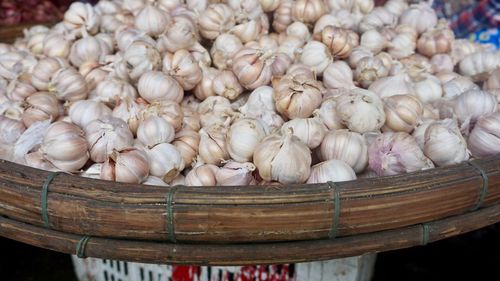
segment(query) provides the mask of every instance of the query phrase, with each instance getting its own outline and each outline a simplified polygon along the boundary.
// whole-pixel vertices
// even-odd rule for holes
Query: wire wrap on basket
[[[332,239],[336,237],[338,232],[338,228],[340,216],[340,196],[339,187],[336,183],[329,181],[327,182],[330,188],[333,189],[334,193],[333,204],[334,202],[334,211],[332,225],[329,235],[329,238]]]
[[[478,210],[482,205],[487,194],[489,181],[488,177],[486,173],[481,166],[480,167],[477,163],[470,161],[469,160],[468,164],[477,170],[478,170],[482,178],[483,186],[477,202],[472,210],[473,211]]]
[[[50,228],[50,225],[48,211],[48,196],[49,186],[54,179],[54,178],[60,174],[62,174],[62,172],[53,172],[55,173],[50,173],[45,180],[42,187],[41,196],[41,212],[45,228]]]
[[[422,224],[421,223],[422,229],[422,234],[421,245],[424,246],[428,244],[429,243],[430,229],[430,225],[426,223]]]
[[[79,241],[76,246],[76,254],[78,258],[86,258],[85,254],[85,250],[89,240],[90,240],[91,237],[89,236],[83,236]]]

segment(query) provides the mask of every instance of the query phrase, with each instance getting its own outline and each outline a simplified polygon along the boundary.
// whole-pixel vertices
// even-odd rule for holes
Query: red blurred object
[[[38,0],[0,0],[0,25],[13,25],[23,23],[39,23],[56,21],[62,19],[64,12],[73,1],[60,1]]]

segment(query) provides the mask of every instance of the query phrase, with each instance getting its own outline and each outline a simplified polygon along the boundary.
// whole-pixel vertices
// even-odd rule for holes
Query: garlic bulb
[[[436,13],[432,7],[428,3],[424,2],[420,2],[419,4],[410,5],[408,9],[402,14],[399,20],[399,24],[408,24],[414,26],[420,34],[433,27],[437,24],[438,20]]]
[[[386,121],[384,128],[397,132],[402,132],[411,133],[414,129],[421,121],[423,114],[424,108],[422,104],[419,99],[413,96],[409,95],[395,95],[384,99],[384,110],[386,117]]]
[[[194,88],[202,79],[202,75],[201,68],[195,60],[193,56],[186,50],[183,49],[176,52],[171,56],[167,54],[164,58],[163,63],[163,72],[167,73],[173,77],[180,85],[184,90],[190,90]]]
[[[320,42],[316,41],[309,41],[304,47],[300,58],[300,62],[312,68],[314,72],[321,76],[323,72],[327,67],[333,60],[332,56],[326,45]]]
[[[339,130],[330,131],[324,138],[318,151],[318,155],[320,160],[324,161],[336,159],[341,160],[347,164],[358,173],[364,170],[368,163],[368,148],[366,140],[361,134],[343,129]]]
[[[473,129],[470,134],[468,140],[468,147],[472,155],[477,158],[482,158],[486,157],[500,153],[500,140],[499,136],[500,128],[500,113],[496,112],[495,113],[479,118]]]
[[[244,12],[236,11],[236,25],[229,31],[238,37],[243,43],[250,42],[259,38],[263,34],[267,34],[269,29],[269,20],[267,15],[258,12],[260,5],[255,9],[248,14],[248,12]],[[248,2],[252,2],[257,3],[257,1],[245,1]],[[246,3],[244,1],[240,3]]]
[[[369,13],[365,16],[363,18],[359,24],[359,31],[362,33],[374,29],[379,29],[385,26],[395,26],[397,22],[398,18],[396,15],[390,12],[384,7],[376,7]]]
[[[424,150],[425,155],[431,159],[437,166],[445,166],[460,163],[469,159],[469,153],[465,139],[462,136],[455,120],[451,119],[444,119],[444,120],[433,122],[427,129],[425,133]]]
[[[442,87],[443,89],[444,94],[444,98],[449,99],[456,97],[469,90],[479,90],[479,86],[476,85],[470,78],[463,76],[461,76],[457,74],[457,78],[453,78],[448,81],[444,82]]]
[[[227,150],[232,159],[241,162],[251,161],[256,147],[266,135],[264,127],[259,120],[248,118],[242,118],[235,121],[230,127],[226,136],[226,144]]]
[[[336,102],[335,98],[329,98],[325,100],[324,100],[321,105],[319,109],[316,111],[319,117],[328,130],[332,130],[345,128],[336,112]]]
[[[87,62],[84,62],[79,68],[79,72],[84,78],[86,80],[89,91],[91,92],[96,88],[99,83],[105,80],[108,76],[110,71],[109,71],[99,63],[91,61]]]
[[[445,54],[450,52],[452,48],[452,43],[455,38],[452,30],[447,27],[446,21],[439,24],[436,28],[428,30],[422,34],[418,40],[417,44],[417,48],[418,52],[429,57],[431,57],[437,54]]]
[[[22,106],[21,102],[13,102],[9,100],[8,100],[0,104],[0,116],[4,116],[13,119],[17,120],[21,120],[24,111],[24,107]]]
[[[310,32],[308,28],[304,23],[300,22],[294,22],[286,28],[286,34],[290,36],[294,36],[294,37],[298,38],[304,42],[306,42],[310,40],[311,36]]]
[[[353,169],[343,161],[339,160],[330,160],[314,165],[311,169],[311,173],[306,183],[314,184],[315,183],[325,183],[329,181],[336,182],[340,182],[354,180],[356,179],[356,175]]]
[[[173,126],[164,119],[160,117],[156,116],[149,116],[140,123],[137,132],[137,138],[141,143],[150,148],[158,144],[163,143],[170,143],[174,138],[175,134],[175,130]]]
[[[213,39],[217,38],[220,34],[228,32],[235,24],[234,12],[228,5],[220,3],[209,5],[205,11],[201,14],[199,20],[199,24],[200,34],[205,38],[209,39]]]
[[[352,49],[359,45],[359,38],[358,34],[348,29],[339,28],[331,26],[327,26],[320,32],[321,40],[328,48],[333,56],[341,59],[349,57],[352,51]]]
[[[218,183],[215,177],[216,172],[220,169],[216,166],[211,164],[203,164],[193,168],[186,176],[185,183],[188,186],[214,186]]]
[[[326,127],[323,123],[319,116],[314,116],[316,117],[306,119],[302,118],[293,119],[285,123],[281,128],[281,133],[286,134],[289,130],[311,149],[313,149],[319,146],[323,140],[327,131]]]
[[[490,73],[494,71],[500,64],[500,55],[497,53],[483,51],[471,54],[466,56],[460,61],[459,65],[460,73],[463,75],[471,77],[475,81],[484,81],[489,78]]]
[[[243,48],[234,55],[232,69],[242,86],[248,89],[253,89],[267,84],[271,81],[272,73],[273,53],[268,51],[264,52],[263,50],[251,48]]]
[[[42,144],[40,149],[43,154],[43,157],[58,169],[69,172],[73,172],[78,170],[83,167],[89,158],[88,145],[84,137],[84,132],[77,126],[63,121],[59,121],[52,124],[45,133]]]
[[[413,86],[414,94],[419,98],[422,103],[430,103],[435,101],[441,98],[443,94],[443,89],[441,85],[440,81],[436,76],[424,74],[418,78],[414,81]]]
[[[326,88],[336,89],[341,88],[350,89],[355,88],[353,81],[353,73],[351,69],[347,63],[343,61],[335,61],[328,66],[325,70],[323,74],[323,82]]]
[[[10,82],[6,89],[7,93],[7,97],[11,100],[16,101],[22,101],[33,94],[37,92],[37,90],[31,83],[31,75],[27,73],[21,73],[18,77]]]
[[[276,109],[273,98],[274,93],[274,89],[269,86],[262,86],[255,89],[249,96],[247,102],[243,106],[239,108],[239,111],[244,114],[251,114],[260,111],[275,111]]]
[[[383,104],[380,98],[370,91],[356,88],[351,90],[348,94],[342,95],[336,98],[336,110],[338,115],[341,119],[343,124],[347,126],[352,131],[362,133],[379,130],[385,122],[386,118],[384,111]]]
[[[175,131],[179,131],[182,127],[182,123],[184,115],[181,108],[179,104],[173,101],[163,100],[158,102],[154,102],[146,106],[140,113],[140,120],[141,122],[146,119],[150,116],[157,116],[161,117],[171,124],[174,127]]]
[[[403,74],[396,74],[398,75],[384,77],[375,81],[369,86],[368,90],[373,92],[381,98],[385,98],[396,95],[413,95],[414,93],[413,86],[409,79],[407,75]]]
[[[148,176],[142,183],[143,185],[160,186],[168,186],[168,184],[166,183],[161,179],[157,177],[153,176]]]
[[[137,29],[130,27],[123,27],[115,32],[115,38],[116,44],[118,48],[121,52],[125,52],[130,47],[132,43],[137,42],[135,41],[141,42],[150,46],[154,46],[156,43],[154,39],[147,35],[143,32]]]
[[[364,47],[360,46],[358,46],[354,48],[349,56],[348,61],[350,67],[354,69],[356,68],[359,62],[363,59],[367,57],[373,57],[373,56],[372,52]]]
[[[447,71],[452,72],[454,68],[454,65],[453,60],[450,55],[446,54],[437,54],[433,56],[432,57],[430,62],[431,64],[433,73],[438,73]]]
[[[139,93],[142,98],[151,103],[157,101],[161,101],[165,100],[172,101],[179,103],[181,102],[184,95],[184,92],[182,88],[176,80],[170,76],[158,71],[149,71],[140,77],[137,88]]]
[[[459,123],[461,129],[468,132],[480,117],[495,112],[497,109],[497,101],[495,96],[487,92],[479,90],[469,90],[453,98],[453,111]]]
[[[112,112],[112,116],[118,118],[122,119],[124,121],[128,124],[129,128],[133,134],[136,134],[140,121],[142,111],[146,108],[144,103],[140,103],[130,99],[125,99],[120,101],[115,107]],[[107,114],[102,114],[105,115]]]
[[[277,0],[261,0],[259,1],[262,7],[263,11],[267,13],[275,11],[278,8],[279,4],[283,1]]]
[[[214,65],[219,69],[224,69],[229,68],[232,64],[232,59],[239,50],[243,48],[243,45],[240,39],[232,34],[224,33],[217,37],[214,42],[210,51]]]
[[[118,77],[124,80],[130,80],[133,82],[137,82],[146,72],[159,70],[161,66],[161,56],[157,49],[152,45],[146,41],[140,40],[136,40],[130,44],[124,52],[122,60],[116,63],[115,71]]]
[[[273,16],[273,28],[278,32],[284,32],[289,25],[293,22],[292,15],[292,6],[294,5],[294,1],[290,0],[280,0],[278,6],[275,10]]]
[[[433,119],[424,119],[414,130],[412,133],[412,135],[420,148],[423,150],[424,149],[425,139],[425,132],[429,126],[430,125],[436,120]]]
[[[199,150],[199,154],[201,158],[204,162],[208,164],[221,165],[224,161],[230,158],[226,143],[226,134],[228,130],[227,126],[219,124],[215,124],[211,126],[206,128],[202,128],[199,132],[200,137]]]
[[[198,131],[201,129],[200,116],[197,111],[197,107],[196,109],[192,109],[185,106],[182,106],[183,116],[183,128],[186,128],[191,130]]]
[[[219,96],[213,96],[206,99],[198,106],[198,112],[202,118],[200,120],[202,127],[208,127],[214,124],[221,124],[225,123],[228,119],[228,117],[235,115],[234,111],[231,107],[231,103],[227,98]]]
[[[320,82],[315,79],[313,73],[309,71],[310,72],[299,72],[295,74],[288,74],[281,78],[275,87],[274,99],[275,101],[277,111],[279,112],[288,118],[292,119],[297,118],[306,118],[312,115],[313,111],[318,108],[322,100],[322,92],[323,88]]]
[[[200,82],[195,87],[193,91],[193,93],[196,97],[197,98],[203,101],[204,100],[208,97],[216,95],[213,89],[213,81],[218,74],[220,72],[216,69],[211,67],[201,67],[202,73],[202,78]]]
[[[146,4],[142,9],[136,17],[135,20],[135,26],[140,30],[151,36],[157,36],[164,32],[170,20],[169,14],[160,9],[152,5]]]
[[[100,82],[96,87],[94,100],[103,102],[104,103],[112,108],[121,100],[131,99],[131,100],[135,99],[138,95],[135,89],[132,85],[125,81],[117,78],[110,78]]]
[[[39,150],[36,151],[28,153],[24,156],[24,164],[30,167],[47,171],[56,172],[61,170],[57,168],[48,161],[47,160],[43,158],[43,153]]]
[[[166,143],[161,143],[149,149],[145,149],[148,156],[150,167],[150,174],[157,177],[161,178],[164,182],[169,183],[178,176],[180,172],[184,169],[185,165],[183,158],[178,149],[174,145]]]
[[[427,158],[419,147],[414,138],[406,133],[402,132],[387,132],[380,135],[370,144],[368,149],[369,161],[369,166],[380,176],[386,176],[423,170],[433,168],[434,166],[431,160]]]
[[[296,0],[292,5],[292,17],[295,21],[299,21],[305,23],[313,23],[317,20],[324,14],[328,11],[328,9],[325,4],[322,0]]]
[[[198,154],[199,147],[200,143],[200,137],[199,133],[188,128],[185,128],[176,133],[174,139],[172,143],[179,151],[184,161],[187,166],[192,164]]]
[[[490,75],[488,79],[488,80],[485,81],[483,85],[483,89],[487,91],[489,90],[493,90],[500,89],[500,67],[497,67]]]
[[[23,122],[6,117],[0,115],[0,143],[5,144],[13,145],[16,142],[26,129],[25,124],[24,126]]]
[[[81,74],[75,69],[71,67],[62,68],[53,74],[52,78],[48,86],[48,90],[56,95],[59,100],[72,101],[82,100],[87,98],[88,94],[88,88],[85,80]]]
[[[185,15],[177,15],[173,16],[167,27],[165,32],[159,36],[158,41],[157,47],[162,54],[165,51],[171,52],[175,52],[182,49],[187,49],[197,41],[199,36],[198,33],[198,29],[195,21],[192,20],[189,16]]]
[[[49,119],[54,120],[59,116],[59,104],[57,98],[53,95],[49,93],[45,92],[38,92],[27,98],[26,99],[27,107],[23,114],[22,120],[26,127],[30,127],[35,122]]]
[[[255,166],[257,167],[260,176],[267,181],[278,181],[285,184],[302,183],[306,182],[310,174],[310,168],[312,160],[309,148],[290,132],[284,135],[274,134],[267,137],[257,146],[253,157]]]
[[[135,183],[141,183],[146,180],[149,174],[149,167],[147,155],[143,151],[133,148],[128,148],[121,150],[113,150],[106,161],[102,166],[101,171],[100,178],[104,180],[109,180],[118,182]]]
[[[361,36],[360,41],[360,45],[366,48],[372,52],[373,54],[377,54],[386,48],[387,44],[388,44],[387,40],[381,33],[374,29],[364,32]]]
[[[256,168],[254,164],[248,162],[244,163],[240,163],[233,161],[229,161],[222,167],[217,169],[215,176],[217,185],[222,186],[245,186],[251,184],[254,180],[252,174]]]
[[[231,100],[235,100],[243,92],[243,88],[238,81],[238,79],[232,71],[228,70],[224,70],[219,72],[217,76],[213,79],[212,86],[213,90],[217,95],[222,96]]]
[[[88,36],[83,38],[76,41],[72,46],[70,50],[69,59],[74,66],[79,67],[85,62],[98,62],[106,56],[110,54],[112,50],[97,37]]]
[[[367,88],[375,81],[388,75],[389,71],[390,70],[386,69],[381,59],[374,57],[365,57],[359,61],[354,72],[354,76],[356,80],[363,88]]]
[[[452,44],[452,49],[450,54],[455,64],[459,62],[467,56],[477,52],[480,52],[485,50],[484,46],[466,39],[456,39]]]
[[[99,15],[95,12],[93,7],[89,3],[73,2],[64,15],[64,23],[68,28],[76,30],[79,29],[84,29],[89,33],[94,34],[98,32],[100,21]]]
[[[89,144],[90,158],[95,162],[100,163],[104,162],[113,151],[114,150],[121,150],[132,146],[133,142],[133,136],[129,129],[127,124],[123,120],[108,115],[92,121],[87,124],[84,129],[87,141]]]
[[[407,11],[408,5],[407,1],[397,0],[387,0],[389,1],[385,2],[384,7],[386,10],[397,16],[401,16],[406,9]]]
[[[50,82],[54,74],[60,69],[70,67],[67,61],[61,58],[57,57],[48,57],[39,60],[35,66],[31,75],[31,79],[32,85],[36,87],[39,90],[43,91],[47,91],[49,86],[49,82]]]

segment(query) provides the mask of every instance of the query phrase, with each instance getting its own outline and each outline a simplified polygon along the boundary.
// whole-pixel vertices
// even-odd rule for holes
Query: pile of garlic
[[[468,41],[455,38],[446,21],[439,20],[428,3],[410,4],[403,0],[388,0],[384,6],[374,7],[374,0],[102,0],[95,6],[78,2],[71,5],[62,22],[52,27],[34,26],[12,45],[0,44],[0,152],[2,158],[40,169],[65,172],[112,181],[158,185],[192,185],[199,186],[316,183],[404,173],[459,163],[472,157],[479,158],[500,153],[500,114],[497,109],[500,98],[500,53]]]

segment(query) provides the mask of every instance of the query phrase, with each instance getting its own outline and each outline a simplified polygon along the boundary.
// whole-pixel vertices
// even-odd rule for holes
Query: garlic
[[[146,4],[141,10],[138,14],[135,19],[135,26],[140,30],[151,36],[157,36],[164,32],[170,20],[169,14],[160,9],[150,4]]]
[[[327,46],[333,56],[341,59],[349,57],[353,49],[359,45],[359,38],[358,34],[348,29],[339,28],[331,26],[326,26],[321,32],[320,37],[321,41]]]
[[[211,164],[203,164],[193,168],[186,176],[185,183],[188,186],[214,186],[218,183],[215,177],[216,172],[220,169],[216,166]]]
[[[184,106],[182,106],[183,115],[183,128],[186,128],[192,130],[197,131],[201,128],[200,117],[199,113],[197,111],[197,107],[196,109],[192,109]]]
[[[154,176],[160,177],[164,182],[169,183],[178,176],[180,172],[184,169],[185,165],[183,158],[178,149],[174,145],[166,143],[161,143],[149,149],[145,149],[148,156],[150,167],[150,174]]]
[[[140,121],[142,111],[145,109],[145,103],[135,101],[131,99],[124,99],[120,100],[113,110],[112,112],[112,116],[118,118],[122,119],[124,121],[128,124],[129,128],[133,134],[136,134]],[[102,114],[105,115],[107,114]]]
[[[49,119],[54,120],[59,116],[59,105],[58,101],[55,96],[49,93],[43,92],[38,92],[27,98],[26,101],[27,107],[22,116],[22,120],[26,127],[30,127],[35,122]]]
[[[443,86],[442,86],[444,94],[444,98],[449,99],[456,97],[469,90],[479,90],[479,87],[475,84],[474,84],[470,78],[463,76],[458,75],[457,77],[443,83]]]
[[[233,100],[237,98],[243,91],[243,87],[239,83],[233,72],[228,70],[224,70],[219,73],[213,80],[213,89],[216,94],[227,98]]]
[[[419,99],[413,96],[409,95],[394,95],[384,99],[384,110],[386,117],[386,122],[383,130],[386,129],[397,132],[404,132],[411,133],[414,129],[421,121],[423,114],[424,108],[422,104]]]
[[[295,21],[299,21],[307,24],[309,23],[313,23],[316,21],[324,14],[328,11],[328,9],[325,4],[322,0],[296,0],[292,5],[292,17]]]
[[[173,126],[164,119],[160,117],[156,116],[150,116],[140,123],[137,132],[137,138],[141,143],[150,148],[158,144],[163,143],[170,143],[174,138],[175,134],[175,130]]]
[[[13,102],[9,100],[6,101],[0,104],[0,116],[4,116],[13,119],[17,120],[21,120],[24,111],[24,107],[22,106],[21,102]]]
[[[167,27],[166,31],[159,36],[157,46],[160,52],[168,51],[169,52],[175,52],[182,49],[187,49],[197,41],[199,36],[198,33],[198,29],[196,23],[192,19],[185,15],[178,15],[173,17]]]
[[[243,48],[234,55],[232,69],[242,86],[248,89],[253,89],[267,84],[271,81],[272,73],[273,53],[265,52],[259,49],[249,48]]]
[[[439,79],[442,84],[444,84],[456,78],[463,77],[464,77],[455,72],[451,71],[442,71],[435,74],[435,76]],[[469,78],[464,78],[467,79]],[[469,80],[470,82],[470,79]]]
[[[59,100],[72,101],[82,100],[87,98],[88,94],[88,88],[85,80],[81,74],[75,69],[71,67],[62,68],[53,74],[52,78],[48,86],[48,90],[56,95]]]
[[[490,75],[488,79],[488,80],[485,81],[483,85],[483,89],[487,91],[489,90],[493,90],[500,89],[500,67],[497,67]]]
[[[201,81],[202,77],[202,72],[200,66],[196,62],[191,54],[186,50],[182,49],[171,55],[168,54],[164,56],[163,63],[163,72],[167,73],[177,81],[181,87],[185,90],[191,90]]]
[[[373,57],[373,56],[372,52],[365,48],[361,46],[358,46],[354,48],[349,56],[348,61],[350,67],[354,69],[356,68],[359,62],[363,59],[367,57]]]
[[[310,41],[311,37],[311,36],[310,32],[308,28],[304,23],[300,22],[294,22],[286,28],[286,34],[290,36],[294,36],[294,37],[298,38],[304,42]]]
[[[96,95],[94,99],[104,103],[113,109],[117,103],[121,100],[128,99],[134,99],[137,97],[137,93],[134,87],[127,82],[117,78],[110,78],[100,82],[97,86],[95,91]]]
[[[115,39],[118,49],[122,52],[126,52],[129,47],[130,47],[132,43],[137,42],[135,41],[142,42],[150,46],[154,46],[156,43],[154,39],[147,35],[143,32],[137,29],[130,27],[123,27],[115,32]]]
[[[433,27],[438,23],[438,19],[436,13],[432,7],[428,3],[424,2],[420,2],[419,4],[410,5],[408,9],[403,13],[399,19],[399,24],[408,24],[414,26],[419,34],[420,34]]]
[[[452,42],[452,49],[450,54],[455,64],[459,62],[467,56],[477,52],[481,52],[485,50],[484,46],[480,44],[471,41],[467,39],[456,39],[456,40]]]
[[[327,131],[326,127],[318,115],[313,118],[306,118],[308,119],[300,118],[294,119],[287,122],[282,125],[281,129],[281,133],[286,134],[289,130],[311,149],[318,147],[321,143]]]
[[[343,61],[335,61],[328,66],[325,70],[323,74],[323,82],[326,88],[336,89],[339,88],[351,89],[355,87],[353,80],[353,73],[351,69],[347,63]]]
[[[337,115],[341,118],[343,124],[347,126],[352,131],[362,133],[379,130],[385,122],[386,118],[383,107],[382,101],[373,92],[366,90],[356,88],[351,90],[348,94],[342,95],[336,98],[337,105],[336,106]]]
[[[25,124],[24,126],[23,122],[6,117],[0,115],[0,143],[12,145],[16,143],[16,142],[26,129]]]
[[[211,65],[212,61],[209,53],[207,49],[200,44],[199,42],[196,42],[188,49],[196,61],[199,63],[200,67],[202,66],[206,66],[207,67]]]
[[[314,41],[309,41],[304,47],[300,58],[300,62],[312,68],[314,72],[321,76],[323,72],[326,68],[333,60],[332,56],[326,45],[320,42]]]
[[[74,66],[79,67],[85,62],[99,62],[105,56],[110,54],[111,50],[104,44],[97,39],[97,37],[88,36],[78,40],[72,45],[69,56],[69,60]]]
[[[99,15],[95,12],[93,6],[87,3],[75,2],[71,4],[71,5],[64,15],[64,23],[68,28],[76,30],[80,29],[84,30],[89,33],[94,34],[98,32],[100,21]]]
[[[177,133],[182,127],[182,123],[184,115],[181,108],[179,104],[173,101],[163,100],[162,101],[154,102],[146,106],[140,113],[140,120],[141,122],[146,119],[150,116],[156,116],[161,117],[171,124],[174,128]]]
[[[397,16],[401,16],[403,13],[403,12],[407,10],[408,6],[408,5],[407,1],[401,0],[387,0],[389,1],[385,2],[384,7],[386,10]]]
[[[220,3],[215,4],[210,4],[204,12],[200,15],[199,20],[199,25],[200,33],[204,38],[211,39],[215,39],[221,34],[228,32],[235,24],[235,19],[234,12],[228,5]]]
[[[185,128],[176,133],[174,139],[172,143],[178,149],[181,154],[184,161],[187,166],[192,164],[198,154],[199,147],[200,141],[200,137],[199,133],[188,128]]]
[[[275,10],[273,16],[273,28],[278,32],[284,32],[289,25],[293,22],[292,17],[292,6],[294,5],[294,1],[290,0],[280,0],[278,6]]]
[[[167,100],[168,101],[173,101],[177,103],[181,102],[184,95],[184,92],[182,88],[176,80],[170,76],[158,71],[150,71],[143,74],[139,80],[137,88],[139,93],[142,98],[151,103],[151,102]]]
[[[267,13],[275,11],[278,8],[279,4],[283,1],[277,0],[260,0],[260,3],[262,7],[263,11]]]
[[[269,29],[269,20],[267,15],[258,12],[260,6],[259,4],[258,8],[250,13],[256,13],[256,15],[247,14],[247,12],[242,12],[236,11],[236,25],[232,28],[231,28],[230,32],[238,37],[243,43],[250,42],[257,39],[262,35],[268,33]],[[257,3],[257,1],[246,1],[249,2],[253,2]],[[240,3],[246,3],[244,1]]]
[[[193,91],[194,95],[199,99],[203,101],[204,100],[208,97],[216,95],[213,89],[213,80],[217,77],[219,72],[217,69],[210,67],[201,67],[202,73],[202,78],[200,82],[195,87]]]
[[[244,162],[251,161],[254,153],[255,149],[266,135],[263,125],[258,120],[250,118],[242,118],[235,121],[230,127],[226,136],[226,144],[227,150],[231,158],[239,162]]]
[[[487,115],[496,111],[497,109],[497,101],[495,96],[487,92],[479,90],[469,90],[453,98],[453,111],[457,119],[459,124],[462,131],[468,132],[474,125],[478,119],[482,116]]]
[[[348,165],[344,162],[340,160],[330,160],[314,165],[311,169],[311,173],[307,181],[308,184],[325,183],[331,181],[336,182],[340,182],[354,180],[356,179],[356,175],[353,169]]]
[[[369,13],[365,16],[363,18],[359,24],[359,31],[362,33],[374,29],[379,29],[385,26],[395,26],[397,23],[398,17],[387,10],[383,7],[376,7]]]
[[[36,87],[39,90],[43,91],[47,91],[49,86],[49,82],[50,82],[54,74],[60,69],[70,67],[66,60],[58,57],[48,57],[42,59],[38,62],[34,68],[32,73],[31,78],[32,85]]]
[[[460,73],[463,75],[470,77],[475,81],[485,81],[489,76],[496,68],[500,66],[500,54],[491,52],[484,51],[482,52],[477,52],[466,56],[460,61],[459,65]]]
[[[160,186],[168,186],[168,184],[166,183],[161,179],[157,177],[153,176],[148,176],[142,183],[143,185]]]
[[[202,118],[200,119],[202,127],[208,127],[214,124],[222,124],[227,121],[229,117],[233,116],[235,113],[231,107],[230,101],[226,98],[219,96],[213,96],[206,99],[200,104],[198,108],[198,112]]]
[[[233,161],[229,161],[222,167],[216,170],[215,177],[218,186],[246,186],[250,184],[254,179],[252,175],[256,168],[254,164],[248,162],[244,163],[240,163]]]
[[[218,36],[215,40],[210,51],[214,65],[219,69],[223,70],[224,69],[231,67],[232,63],[232,59],[239,50],[243,48],[243,44],[239,38],[231,34],[224,33]]]
[[[33,94],[37,92],[36,88],[31,84],[31,75],[27,73],[21,73],[18,77],[10,82],[6,89],[8,98],[13,101],[22,101]]]
[[[100,82],[104,81],[108,76],[109,75],[109,71],[102,66],[101,64],[96,62],[91,61],[89,62],[84,62],[79,68],[79,73],[84,77],[90,92],[94,90]]]
[[[482,158],[486,157],[500,153],[500,141],[499,137],[500,125],[500,113],[496,112],[495,113],[479,118],[473,129],[470,134],[468,140],[468,147],[472,155],[477,158]]]
[[[48,31],[44,32],[41,32],[30,36],[27,44],[30,51],[34,54],[39,55],[43,54],[43,43],[48,33]]]
[[[445,54],[450,52],[452,47],[452,43],[455,38],[452,30],[447,27],[446,22],[441,22],[438,26],[423,33],[418,40],[417,44],[417,48],[418,52],[429,57],[431,57],[437,54]]]
[[[259,172],[259,174],[265,181],[278,181],[285,184],[304,183],[309,178],[312,160],[309,148],[290,132],[284,135],[274,134],[267,137],[255,148],[255,152],[253,156],[253,161]]]
[[[277,111],[279,112],[288,118],[292,119],[297,118],[305,118],[310,117],[314,110],[318,108],[322,100],[322,92],[323,88],[320,82],[315,80],[313,72],[308,71],[306,72],[299,72],[295,74],[288,74],[281,78],[275,87],[274,99],[275,101]]]
[[[413,130],[412,135],[420,148],[421,149],[423,150],[424,149],[425,139],[425,132],[427,129],[435,120],[431,119],[425,119]]]
[[[330,131],[324,138],[318,151],[318,155],[320,160],[324,161],[336,159],[341,160],[347,164],[358,173],[364,170],[368,163],[368,146],[366,140],[361,134],[343,129],[339,130]]]
[[[52,124],[46,132],[40,149],[44,158],[57,168],[63,171],[70,172],[76,171],[83,167],[89,158],[88,145],[84,137],[84,132],[77,126],[63,121],[59,121]]]
[[[444,120],[433,122],[427,129],[425,133],[424,150],[425,155],[431,159],[437,166],[443,166],[457,164],[469,159],[469,154],[465,140],[462,136],[455,120],[449,119],[444,119]]]
[[[135,183],[140,183],[146,180],[149,174],[149,167],[147,155],[143,151],[133,148],[128,148],[121,150],[113,150],[106,161],[102,166],[101,171],[100,178],[104,180],[109,180],[118,182]]]
[[[329,98],[325,100],[324,100],[321,105],[319,109],[317,110],[319,118],[321,119],[328,130],[332,130],[345,128],[343,124],[342,125],[341,120],[336,113],[336,103],[335,98]]]
[[[365,32],[361,35],[360,41],[360,45],[366,48],[372,52],[372,53],[377,54],[383,50],[384,49],[385,49],[388,43],[386,38],[376,30],[372,29]]]
[[[43,153],[39,150],[25,154],[24,159],[24,164],[30,167],[47,171],[55,172],[60,170],[53,165],[48,161],[43,158]]]
[[[281,128],[283,126],[284,122],[283,118],[278,114],[274,111],[263,110],[259,110],[250,113],[244,114],[244,117],[247,117],[255,119],[259,121],[262,125],[266,134],[267,135],[275,132]]]
[[[209,127],[203,128],[199,131],[200,138],[199,149],[199,154],[201,158],[205,163],[217,165],[221,165],[224,160],[228,160],[230,157],[226,144],[226,134],[228,130],[227,126],[219,124],[215,124]]]
[[[374,57],[365,57],[359,61],[356,67],[354,74],[356,80],[363,88],[367,88],[375,81],[388,75],[389,71],[390,70],[386,69],[381,59]]]
[[[407,75],[403,74],[396,74],[398,75],[384,77],[375,81],[369,86],[368,90],[373,92],[381,98],[385,98],[396,95],[413,95],[414,93],[413,86],[409,79]]]
[[[8,53],[1,54],[0,57],[0,77],[10,81],[16,78],[18,74],[22,73],[22,58],[21,54],[20,54],[16,52],[6,52]]]
[[[325,1],[330,10],[338,10],[343,9],[350,10],[353,8],[355,0],[329,0]]]
[[[380,135],[370,144],[368,149],[369,161],[369,167],[373,170],[380,176],[388,176],[428,169],[435,167],[430,159],[426,157],[412,136],[404,132],[387,132]]]
[[[115,70],[116,74],[123,80],[130,80],[133,82],[137,82],[146,72],[159,70],[162,62],[159,52],[151,45],[145,41],[137,40],[130,44],[124,53],[122,60],[117,63]]]
[[[446,54],[437,54],[433,56],[432,57],[430,62],[431,64],[433,73],[445,72],[447,71],[452,72],[454,68],[454,64],[452,59],[450,55]]]
[[[407,25],[399,25],[396,29],[397,34],[391,41],[388,45],[388,53],[393,57],[399,59],[405,58],[413,54],[414,54],[415,50],[417,46],[417,38],[418,34],[415,29],[411,26]]]
[[[443,93],[443,89],[441,85],[440,80],[436,77],[432,75],[423,75],[416,80],[413,84],[414,94],[419,98],[422,103],[430,103],[435,101],[442,97]]]
[[[244,114],[251,114],[260,111],[276,111],[276,109],[273,98],[274,93],[274,89],[269,86],[262,86],[257,88],[252,92],[248,98],[247,102],[243,106],[239,108],[239,111]]]

